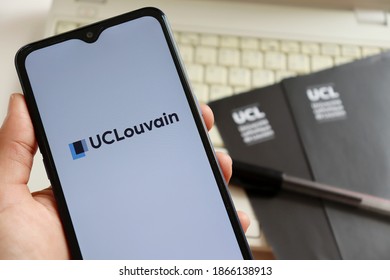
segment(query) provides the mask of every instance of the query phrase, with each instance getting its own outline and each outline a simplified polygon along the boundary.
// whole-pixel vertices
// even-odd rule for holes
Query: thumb
[[[14,190],[24,191],[29,189],[26,186],[29,179],[35,153],[37,149],[34,132],[30,117],[28,113],[24,98],[21,94],[13,94],[10,98],[8,109],[8,113],[0,130],[0,198],[6,196],[9,191],[14,194]]]

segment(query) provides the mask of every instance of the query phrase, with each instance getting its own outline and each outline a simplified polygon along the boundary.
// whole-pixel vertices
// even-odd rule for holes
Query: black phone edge
[[[82,27],[75,30],[34,42],[20,48],[15,57],[15,65],[25,98],[29,113],[33,122],[38,145],[42,153],[44,165],[50,181],[53,187],[53,192],[58,206],[58,210],[62,221],[72,259],[83,259],[62,188],[47,139],[43,124],[28,76],[25,66],[25,61],[28,55],[33,51],[42,47],[46,47],[67,40],[77,38],[84,40],[86,39],[81,37],[89,30],[99,31],[99,34],[107,28],[132,20],[146,16],[151,16],[158,20],[162,29],[189,105],[192,114],[195,122],[216,181],[239,246],[244,259],[249,260],[254,259],[242,228],[220,167],[214,150],[208,135],[197,101],[194,97],[182,63],[166,16],[162,11],[157,8],[151,7],[146,7],[117,16]]]

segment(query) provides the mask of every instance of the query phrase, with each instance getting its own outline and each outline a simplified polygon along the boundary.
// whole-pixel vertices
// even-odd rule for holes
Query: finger
[[[226,182],[229,182],[230,179],[232,174],[232,160],[230,156],[222,152],[217,152],[217,157],[221,168],[225,178]],[[248,216],[243,212],[241,211],[237,211],[238,216],[240,220],[244,232],[246,232],[250,224],[250,220]]]
[[[213,113],[211,109],[208,105],[204,104],[201,104],[202,115],[204,119],[207,128],[209,131],[212,127],[214,123],[214,117]]]
[[[0,129],[0,194],[2,194],[15,185],[26,185],[29,179],[30,174],[33,161],[33,157],[37,149],[34,132],[29,114],[28,113],[24,98],[21,94],[13,94],[10,98],[7,115],[1,128]],[[28,190],[26,186],[23,187]]]
[[[232,160],[230,156],[225,153],[222,152],[218,152],[216,153],[218,161],[223,173],[226,182],[229,182],[232,175]]]
[[[246,232],[250,225],[250,220],[247,214],[241,211],[237,211],[237,214],[241,223],[241,225],[243,229],[244,232]]]

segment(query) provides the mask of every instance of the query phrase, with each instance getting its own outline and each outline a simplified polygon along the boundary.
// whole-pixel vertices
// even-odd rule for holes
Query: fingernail
[[[11,105],[13,98],[14,100],[14,94],[11,94],[9,100],[7,114],[7,116],[10,112]]]
[[[11,110],[12,104],[14,101],[14,100],[18,94],[16,93],[14,93],[10,95],[8,107],[7,114],[8,116]]]

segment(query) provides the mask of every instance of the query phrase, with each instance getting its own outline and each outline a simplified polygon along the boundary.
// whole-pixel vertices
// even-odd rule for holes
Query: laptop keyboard
[[[183,59],[197,95],[200,100],[206,102],[210,101],[252,88],[266,86],[277,82],[285,78],[317,71],[381,52],[381,48],[371,47],[362,47],[351,45],[324,44],[308,42],[286,41],[226,36],[174,32]]]

